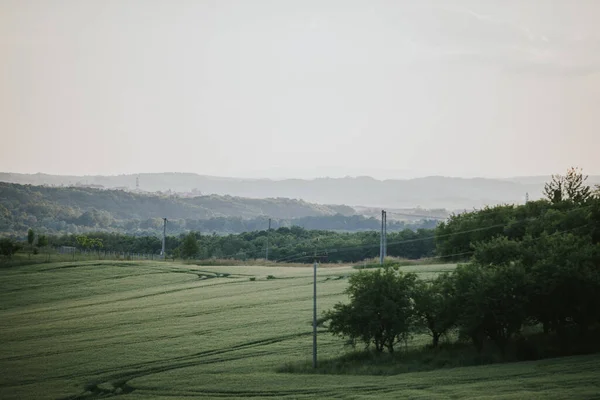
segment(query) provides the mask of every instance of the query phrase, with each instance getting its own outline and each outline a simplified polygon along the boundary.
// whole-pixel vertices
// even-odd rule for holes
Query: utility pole
[[[271,218],[269,218],[268,223],[267,239],[266,246],[266,259],[268,262],[269,256],[269,238],[271,226]]]
[[[318,264],[315,256],[313,272],[313,369],[317,369],[317,266]]]
[[[384,261],[386,256],[387,258],[387,212],[383,210],[384,231],[383,232],[383,253]]]
[[[165,250],[166,238],[166,234],[167,218],[163,218],[164,223],[163,226],[163,232],[162,245],[161,256],[164,260],[166,257]]]
[[[383,209],[381,212],[381,222],[380,241],[380,265],[383,265],[384,259],[384,218],[385,212]]]

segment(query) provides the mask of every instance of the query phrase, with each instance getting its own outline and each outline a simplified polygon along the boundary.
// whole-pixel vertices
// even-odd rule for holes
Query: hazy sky
[[[358,175],[393,178],[433,175],[472,176],[512,176],[562,172],[572,164],[593,175],[600,172],[600,0],[349,1],[175,0],[0,0],[0,171],[69,174],[110,174],[172,171],[244,177],[304,177]]]

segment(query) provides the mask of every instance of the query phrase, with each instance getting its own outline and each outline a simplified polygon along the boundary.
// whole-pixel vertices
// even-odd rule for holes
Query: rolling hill
[[[136,187],[136,178],[139,178],[139,189],[148,192],[166,191],[183,192],[197,192],[259,199],[268,198],[280,198],[301,199],[307,202],[323,204],[345,204],[353,206],[383,207],[390,208],[443,208],[453,210],[477,208],[487,205],[506,203],[523,203],[527,192],[532,200],[541,197],[544,183],[550,179],[546,176],[499,179],[475,178],[455,178],[436,176],[403,180],[378,180],[370,177],[322,178],[310,180],[292,179],[280,180],[258,179],[243,179],[207,176],[189,173],[149,173],[133,175],[103,176],[64,176],[41,174],[0,173],[0,181],[23,184],[64,186],[75,185],[98,185],[107,188],[125,188],[133,191]],[[587,183],[594,184],[600,183],[600,176],[591,176]]]

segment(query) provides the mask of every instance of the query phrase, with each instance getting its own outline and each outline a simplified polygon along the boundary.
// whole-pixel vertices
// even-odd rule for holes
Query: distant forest
[[[299,200],[282,198],[256,199],[214,195],[191,197],[137,193],[119,190],[103,190],[90,188],[33,186],[0,182],[0,235],[8,236],[25,237],[28,229],[32,228],[43,234],[79,234],[91,232],[105,232],[124,233],[137,236],[162,234],[163,217],[168,218],[168,234],[178,234],[190,231],[225,234],[265,230],[268,226],[268,218],[272,219],[272,229],[296,226],[311,230],[330,230],[344,232],[379,230],[380,222],[377,218],[360,215],[354,208],[343,205],[320,205]],[[406,221],[388,220],[388,231],[395,232],[405,230],[430,229],[436,226],[444,210],[438,210],[429,218],[413,217]],[[427,211],[419,210],[421,214]]]

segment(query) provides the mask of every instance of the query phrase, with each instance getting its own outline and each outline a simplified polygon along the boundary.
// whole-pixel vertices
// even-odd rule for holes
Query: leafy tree
[[[41,235],[38,237],[38,241],[37,246],[40,247],[44,247],[48,246],[49,242],[47,236],[45,235]]]
[[[35,233],[33,229],[29,228],[27,234],[27,240],[29,251],[29,257],[31,257],[31,252],[33,248],[33,244],[35,240]]]
[[[563,200],[564,190],[564,182],[565,178],[563,176],[556,174],[558,175],[552,175],[551,182],[546,183],[544,187],[544,195],[550,202],[554,203],[558,203]]]
[[[462,335],[469,337],[478,350],[482,349],[484,338],[490,338],[503,352],[508,343],[515,334],[519,332],[527,317],[526,312],[527,308],[526,275],[524,269],[518,266],[513,266],[493,268],[486,268],[476,264],[458,266],[454,274],[455,288],[457,295],[457,307],[461,310],[457,320],[457,324]]]
[[[557,235],[546,235],[536,242],[537,258],[530,268],[532,287],[530,293],[531,302],[530,313],[537,322],[543,324],[546,332],[555,331],[564,342],[568,328],[575,325],[583,335],[592,324],[600,320],[600,262],[600,246],[591,243],[589,236],[578,236],[570,232]]]
[[[11,239],[9,238],[1,238],[0,241],[0,254],[10,260],[15,253],[19,250],[20,250],[22,246]]]
[[[103,243],[102,239],[85,236],[78,236],[76,239],[78,245],[83,248],[85,249],[96,250],[99,252],[102,247],[103,249]]]
[[[196,234],[194,232],[190,232],[190,233],[186,235],[183,241],[181,248],[181,256],[185,259],[192,258],[197,255],[199,251],[199,247],[198,242],[196,238]]]
[[[415,307],[415,312],[420,323],[425,327],[427,331],[432,337],[432,348],[438,347],[440,337],[445,334],[455,325],[458,311],[454,294],[452,278],[450,274],[441,274],[431,281],[418,281],[414,295]]]
[[[545,184],[544,193],[547,199],[553,203],[558,203],[564,200],[570,200],[579,204],[584,202],[592,195],[591,188],[584,184],[588,177],[587,175],[584,176],[580,168],[572,167],[567,170],[567,174],[565,176],[559,175],[552,175],[552,181]]]
[[[362,271],[349,277],[349,286],[346,292],[350,298],[350,304],[337,303],[333,309],[325,313],[323,320],[329,322],[328,330],[335,335],[347,338],[352,345],[362,341],[367,347],[373,343],[377,352],[381,352],[385,349],[392,353],[396,344],[407,339],[415,324],[415,312],[412,298],[415,290],[417,279],[416,275],[411,273],[405,274],[393,268],[386,268],[373,271]]]

